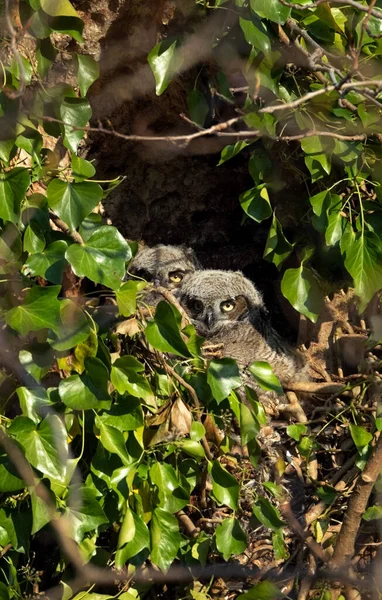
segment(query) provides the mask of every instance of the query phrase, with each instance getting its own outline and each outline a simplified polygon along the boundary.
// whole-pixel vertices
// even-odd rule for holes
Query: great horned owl
[[[137,276],[142,278],[156,286],[161,286],[175,293],[200,266],[193,250],[189,247],[165,245],[161,244],[153,247],[145,247],[139,250],[129,266],[129,274]],[[144,293],[144,299],[147,304],[155,305],[164,298],[154,291]]]
[[[279,335],[272,326],[260,292],[256,288],[241,272],[214,270],[200,270],[193,274],[182,287],[179,294],[179,300],[192,320],[199,334],[206,338],[210,344],[223,344],[223,356],[229,356],[236,360],[248,384],[256,388],[254,381],[246,377],[246,368],[255,361],[268,361],[281,383],[286,383],[293,378],[302,378],[304,370],[304,361]]]

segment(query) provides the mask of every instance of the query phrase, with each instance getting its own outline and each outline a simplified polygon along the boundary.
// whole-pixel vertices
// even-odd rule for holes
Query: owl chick
[[[136,255],[129,266],[129,274],[140,277],[156,286],[160,286],[170,290],[175,293],[200,266],[193,250],[189,247],[165,245],[160,244],[150,248],[146,247],[142,248]],[[155,306],[163,297],[154,291],[144,293],[144,299],[146,303]]]
[[[279,335],[273,328],[261,294],[251,282],[240,272],[213,270],[200,270],[190,276],[181,289],[179,295],[180,302],[190,317],[200,335],[206,338],[210,344],[223,344],[223,355],[236,359],[247,384],[256,387],[252,378],[247,379],[246,368],[255,361],[267,361],[282,384],[286,383],[293,378],[297,379],[303,376],[303,360]]]

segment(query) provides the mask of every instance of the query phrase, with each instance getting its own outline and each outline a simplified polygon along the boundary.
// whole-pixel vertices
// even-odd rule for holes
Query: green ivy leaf
[[[280,223],[273,213],[272,223],[270,227],[264,251],[263,258],[268,261],[274,263],[279,270],[285,260],[289,257],[293,250],[295,244],[291,244],[285,237]]]
[[[31,331],[37,331],[48,327],[54,331],[58,330],[60,323],[60,304],[57,299],[57,295],[61,289],[60,286],[43,287],[35,286],[29,289],[23,302],[18,306],[12,309],[6,313],[5,318],[7,324],[22,335],[26,335]]]
[[[64,351],[74,347],[88,339],[91,331],[90,321],[82,309],[73,301],[69,299],[65,299],[60,302],[60,327],[55,331],[56,339],[50,340],[50,344],[55,350]]]
[[[129,246],[125,240],[115,227],[109,226],[104,226],[96,230],[84,245],[72,244],[66,251],[66,258],[71,265],[76,275],[80,277],[87,277],[94,282],[102,284],[114,289],[119,289],[125,272],[125,264],[131,257],[131,251]]]
[[[245,19],[241,17],[239,19],[240,26],[244,34],[246,41],[256,49],[262,51],[266,56],[271,50],[271,46],[270,37],[264,22],[259,19],[254,15],[252,20]]]
[[[156,93],[159,97],[166,89],[179,68],[181,64],[181,60],[176,48],[177,41],[174,41],[170,46],[168,41],[158,43],[148,54],[148,62],[155,78],[156,88]]]
[[[77,62],[78,66],[77,73],[77,78],[80,91],[82,97],[86,96],[88,90],[94,81],[99,77],[100,71],[99,63],[89,56],[82,54],[77,54]]]
[[[117,569],[122,569],[126,562],[146,548],[150,549],[150,535],[147,526],[141,517],[131,510],[127,502],[125,515],[121,526],[118,538],[116,555],[115,558],[115,565]]]
[[[16,389],[23,415],[27,417],[36,424],[39,424],[43,417],[47,414],[47,409],[51,408],[53,403],[51,402],[45,389],[41,387],[30,388],[20,387]]]
[[[117,401],[113,403],[112,407],[107,412],[103,412],[102,417],[103,424],[109,425],[118,429],[121,431],[133,431],[139,428],[143,425],[143,413],[141,403],[139,399],[133,396],[124,396]]]
[[[59,240],[49,245],[40,253],[30,255],[26,261],[25,268],[26,273],[35,276],[39,276],[54,284],[61,284],[63,273],[67,262],[65,258],[65,253],[68,246],[67,242],[63,240]]]
[[[29,488],[31,500],[32,514],[32,527],[31,534],[33,535],[43,528],[46,524],[50,522],[51,518],[50,512],[44,500],[37,495],[34,488]],[[56,498],[54,494],[51,490],[47,490],[52,506],[56,506]]]
[[[244,212],[252,219],[259,223],[265,219],[269,218],[272,214],[272,209],[269,198],[268,192],[264,184],[262,184],[246,191],[240,195],[239,200]]]
[[[213,396],[217,402],[220,402],[229,396],[232,390],[240,387],[241,383],[240,375],[238,367],[235,361],[230,358],[222,358],[220,359],[211,360],[208,366],[207,373],[207,381],[211,389]]]
[[[49,36],[45,38],[38,41],[38,47],[36,52],[37,64],[38,72],[41,78],[44,78],[57,56],[57,52],[52,43]]]
[[[369,521],[377,519],[382,519],[382,506],[376,505],[368,508],[365,512],[362,517],[364,521]]]
[[[187,100],[188,109],[191,120],[196,123],[201,127],[203,127],[205,123],[206,118],[209,112],[209,106],[204,94],[197,89],[193,89],[188,93]]]
[[[240,430],[241,442],[243,446],[248,444],[252,440],[257,438],[259,434],[260,430],[260,426],[255,416],[243,402],[240,405]]]
[[[285,523],[281,519],[279,511],[263,496],[259,496],[255,502],[253,506],[253,513],[257,520],[263,525],[275,531],[285,526]]]
[[[118,429],[105,423],[102,417],[97,416],[95,422],[100,431],[100,441],[104,448],[109,452],[117,455],[125,466],[131,466],[135,461],[133,457],[127,452],[126,444],[124,434]]]
[[[302,436],[307,432],[307,426],[301,423],[296,423],[298,424],[293,424],[288,426],[287,429],[287,435],[292,438],[296,441],[299,442]]]
[[[79,157],[75,154],[72,154],[71,161],[72,175],[76,183],[83,181],[84,179],[88,179],[92,178],[95,174],[96,170],[92,163],[86,160]]]
[[[59,395],[61,400],[65,405],[74,410],[85,410],[106,408],[110,408],[111,400],[108,391],[108,384],[109,374],[105,365],[98,358],[85,358],[85,367],[88,370],[80,375],[73,375],[60,381],[59,388]]]
[[[381,289],[382,275],[382,244],[380,238],[375,234],[371,232],[363,233],[359,232],[352,243],[350,238],[347,239],[347,244],[341,244],[341,251],[346,252],[345,265],[346,268],[354,280],[355,290],[360,299],[359,311],[362,312],[375,293]]]
[[[275,560],[286,560],[289,556],[289,555],[284,539],[283,530],[281,527],[272,533],[272,543],[274,552],[274,556]]]
[[[364,428],[358,425],[350,424],[349,427],[352,438],[360,455],[363,456],[373,438],[372,434],[370,433]]]
[[[63,125],[64,133],[64,145],[73,152],[76,152],[80,142],[84,136],[85,132],[84,130],[75,128],[81,128],[86,126],[92,115],[92,111],[88,100],[82,98],[70,97],[66,97],[62,102],[60,108],[60,118],[65,124]]]
[[[182,338],[179,327],[180,327],[181,318],[179,313],[175,307],[161,300],[156,309],[155,316],[153,320],[148,323],[145,332],[147,341],[156,349],[162,352],[170,352],[188,358],[192,356],[188,349],[186,344]]]
[[[179,532],[179,527],[177,518],[161,508],[157,508],[153,511],[150,530],[151,542],[151,561],[164,572],[169,568],[178,552],[182,538]]]
[[[125,282],[116,293],[116,298],[118,306],[119,314],[125,317],[129,317],[136,312],[136,302],[137,294],[141,291],[146,287],[147,283],[143,281],[138,281],[130,280]]]
[[[44,235],[39,226],[35,221],[31,221],[27,227],[24,234],[23,244],[23,248],[25,252],[32,254],[41,253],[44,249],[46,244]]]
[[[19,478],[19,474],[16,468],[13,463],[9,458],[7,454],[2,450],[0,450],[0,493],[15,492],[24,489],[25,485],[24,481]],[[0,537],[0,544],[4,545],[1,540],[1,534]],[[0,531],[1,529],[1,521],[0,523]]]
[[[233,510],[237,510],[238,506],[238,501],[240,489],[240,486],[237,480],[216,460],[211,463],[209,463],[208,468],[212,481],[212,493],[218,503],[227,505]]]
[[[238,520],[232,517],[225,518],[222,523],[216,527],[215,536],[216,534],[216,543],[218,551],[221,553],[226,561],[233,555],[241,554],[247,548],[247,537]]]
[[[20,208],[20,204],[23,199],[30,184],[30,177],[27,169],[21,167],[17,167],[5,172],[0,172],[0,218],[5,221],[9,221],[16,223],[18,219]]]
[[[185,439],[187,440],[182,440],[179,444],[183,452],[194,458],[198,460],[205,458],[205,452],[203,447],[200,443],[190,439]]]
[[[150,479],[154,486],[157,486],[157,491],[159,502],[159,507],[172,514],[182,509],[188,504],[190,497],[188,490],[184,488],[180,482],[175,470],[170,464],[157,462],[153,464],[150,470]]]
[[[117,390],[119,394],[123,394],[126,392],[133,396],[144,399],[151,398],[153,395],[150,385],[146,377],[141,374],[145,367],[135,358],[132,356],[124,356],[119,358],[113,363],[111,371],[111,382]]]
[[[48,204],[61,219],[68,225],[71,230],[75,230],[80,225],[83,220],[98,204],[101,200],[103,195],[102,188],[96,183],[92,182],[70,183],[55,178],[48,186],[47,193]]]
[[[285,23],[290,14],[291,10],[290,8],[283,5],[277,0],[250,0],[250,6],[254,13],[258,15],[262,18],[268,19],[276,23],[281,24]]]
[[[67,433],[65,426],[60,418],[56,415],[48,415],[39,425],[26,417],[17,417],[12,423],[8,430],[11,435],[14,435],[23,448],[27,459],[31,465],[43,473],[48,478],[63,483],[65,479],[68,454]]]
[[[251,143],[244,140],[240,140],[234,144],[225,146],[221,153],[221,156],[218,165],[219,166],[227,161],[231,159],[239,153],[246,147]]]
[[[318,285],[310,269],[306,267],[302,263],[299,268],[285,270],[281,284],[281,289],[282,293],[296,310],[308,317],[312,322],[316,323],[322,304],[322,295]]]
[[[249,366],[249,370],[260,387],[268,391],[273,391],[280,395],[283,394],[283,390],[279,381],[275,374],[273,373],[272,368],[268,362],[262,361],[255,361]]]
[[[21,350],[19,353],[19,360],[27,372],[38,382],[47,374],[52,364],[53,358],[53,350],[48,343],[44,344],[41,344],[30,346],[28,350]]]
[[[82,541],[85,533],[96,530],[102,525],[108,523],[108,519],[95,496],[95,492],[88,487],[83,486],[79,488],[75,487],[71,488],[69,492],[69,496],[66,508],[64,514],[69,523],[67,534],[74,539],[78,543]]]
[[[78,14],[73,7],[69,0],[40,0],[40,4],[45,13],[53,17],[72,17],[79,18]]]

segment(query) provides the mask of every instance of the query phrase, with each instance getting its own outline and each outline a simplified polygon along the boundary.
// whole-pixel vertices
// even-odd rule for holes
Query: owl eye
[[[236,303],[233,301],[225,301],[221,303],[220,307],[223,313],[224,312],[230,312],[235,309]]]
[[[190,308],[196,313],[198,313],[202,311],[203,309],[203,304],[201,301],[197,300],[193,300],[190,304],[191,304]]]
[[[179,283],[183,280],[184,276],[184,274],[180,271],[175,271],[170,273],[169,274],[169,280],[174,283]]]

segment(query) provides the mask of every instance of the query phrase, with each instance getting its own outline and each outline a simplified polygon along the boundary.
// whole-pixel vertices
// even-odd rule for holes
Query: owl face
[[[264,307],[261,295],[249,280],[239,272],[212,270],[202,270],[193,274],[182,287],[180,294],[180,302],[194,323],[198,332],[206,338],[216,334],[223,327],[233,322],[249,319],[251,314]]]
[[[129,266],[129,272],[150,282],[157,286],[161,286],[171,290],[175,290],[180,287],[195,270],[200,266],[192,249],[179,246],[173,246],[159,245],[151,248],[144,248],[139,251]]]

